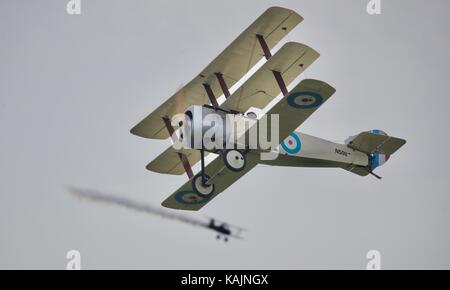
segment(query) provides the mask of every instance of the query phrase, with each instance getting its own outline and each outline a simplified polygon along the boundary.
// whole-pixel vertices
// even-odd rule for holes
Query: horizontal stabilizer
[[[369,154],[376,152],[387,155],[391,155],[397,151],[401,147],[406,143],[406,140],[386,135],[367,132],[362,132],[350,141],[347,146],[353,149]]]
[[[350,165],[341,166],[341,168],[353,173],[360,176],[365,176],[369,175],[370,171],[366,168],[368,167],[353,165],[352,164]]]

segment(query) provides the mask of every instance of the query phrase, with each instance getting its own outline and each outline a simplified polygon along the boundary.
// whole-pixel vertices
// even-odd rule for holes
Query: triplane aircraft
[[[208,226],[208,228],[217,232],[217,236],[215,237],[219,240],[222,236],[225,242],[228,242],[229,237],[237,239],[243,239],[241,235],[241,233],[246,230],[244,229],[224,222],[218,221],[211,217]]]
[[[370,130],[349,138],[344,145],[294,131],[298,127],[328,99],[334,94],[335,89],[325,82],[312,79],[303,79],[290,92],[286,87],[319,57],[319,53],[306,45],[294,42],[285,43],[272,57],[271,49],[288,33],[304,19],[295,12],[281,7],[270,7],[197,76],[132,129],[131,133],[145,138],[164,139],[171,137],[174,144],[146,166],[148,170],[166,174],[187,174],[189,180],[161,204],[166,207],[175,209],[198,210],[252,169],[259,164],[300,167],[337,167],[362,176],[370,174],[381,178],[372,171],[387,161],[391,155],[407,142],[402,139],[389,136],[381,130]],[[236,90],[231,93],[229,89],[239,81],[263,56],[267,61]],[[255,114],[255,108],[263,109],[281,93],[284,97],[262,116]],[[274,146],[265,146],[261,138],[261,131],[271,136],[271,144],[279,140]],[[205,165],[205,157],[209,153],[219,154],[210,164]],[[200,172],[194,175],[191,165],[200,162]],[[225,100],[219,104],[217,97],[223,94]],[[262,158],[264,154],[272,154],[273,158]],[[255,130],[260,136],[253,139]]]

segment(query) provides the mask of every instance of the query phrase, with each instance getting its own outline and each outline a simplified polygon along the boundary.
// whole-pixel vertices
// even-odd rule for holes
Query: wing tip
[[[310,85],[326,88],[329,89],[332,96],[336,91],[336,89],[332,86],[326,82],[321,80],[310,78],[305,78],[307,79],[303,79],[299,84],[301,83],[306,84],[310,83]]]
[[[131,134],[139,137],[146,138],[151,138],[140,129],[140,124],[138,124],[136,125],[128,131],[131,133]]]
[[[172,208],[174,207],[170,206],[170,201],[169,203],[167,199],[165,200],[161,203],[161,207],[162,206],[166,208]]]
[[[295,47],[304,48],[308,50],[308,53],[312,53],[315,57],[314,61],[315,60],[320,57],[320,53],[316,50],[310,46],[303,43],[298,42],[294,41],[287,41],[280,50],[286,47],[286,48],[291,47]]]
[[[187,206],[183,206],[175,202],[169,197],[161,203],[161,207],[162,206],[169,209],[180,210],[195,211],[197,211],[201,208],[196,207],[196,208],[189,207]]]
[[[145,131],[144,128],[141,128],[140,124],[139,124],[131,128],[129,132],[133,135],[144,138],[149,139],[157,139],[161,140],[166,139],[169,137],[170,137],[168,133],[161,133],[161,130],[155,133],[150,133]]]
[[[138,136],[140,136],[136,127],[138,126],[136,126],[132,128],[128,131],[132,134]]]
[[[274,11],[285,11],[290,13],[290,15],[294,15],[295,16],[299,19],[298,22],[299,23],[303,21],[305,19],[302,16],[295,11],[291,9],[285,7],[279,6],[271,6],[265,11],[266,13]]]

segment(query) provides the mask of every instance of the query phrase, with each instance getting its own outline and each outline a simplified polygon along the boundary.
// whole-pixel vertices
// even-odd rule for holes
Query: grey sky
[[[67,251],[73,249],[81,251],[82,268],[215,269],[229,268],[284,269],[313,268],[365,268],[367,251],[375,248],[382,253],[382,268],[450,268],[450,217],[448,133],[449,118],[448,71],[450,65],[449,0],[382,0],[382,15],[370,16],[364,11],[368,0],[210,1],[82,0],[82,15],[69,17],[65,11],[66,0],[27,1],[23,0],[0,0],[0,268],[65,268]],[[303,132],[336,141],[369,129],[378,128],[409,141],[387,164],[376,171],[385,178],[380,181],[372,177],[363,178],[338,169],[273,168],[259,166],[194,216],[209,215],[249,229],[244,241],[216,242],[213,232],[111,206],[81,201],[68,194],[66,185],[90,188],[156,205],[185,182],[185,176],[160,175],[145,170],[145,165],[170,144],[169,140],[147,140],[131,135],[129,129],[171,95],[183,83],[187,83],[264,10],[273,5],[294,9],[306,19],[284,40],[302,42],[316,49],[322,56],[301,76],[322,79],[337,88],[337,93],[300,128]]]

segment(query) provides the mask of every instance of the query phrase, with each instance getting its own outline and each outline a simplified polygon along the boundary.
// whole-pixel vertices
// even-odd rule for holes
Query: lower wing
[[[193,190],[192,179],[189,180],[163,202],[162,206],[169,208],[196,211],[200,209],[222,192],[244,175],[254,168],[258,163],[259,154],[255,154],[250,151],[246,156],[246,165],[243,170],[238,172],[230,170],[225,164],[223,157],[220,155],[205,167],[205,173],[209,176],[208,183],[214,185],[214,192],[208,197],[201,197]]]

